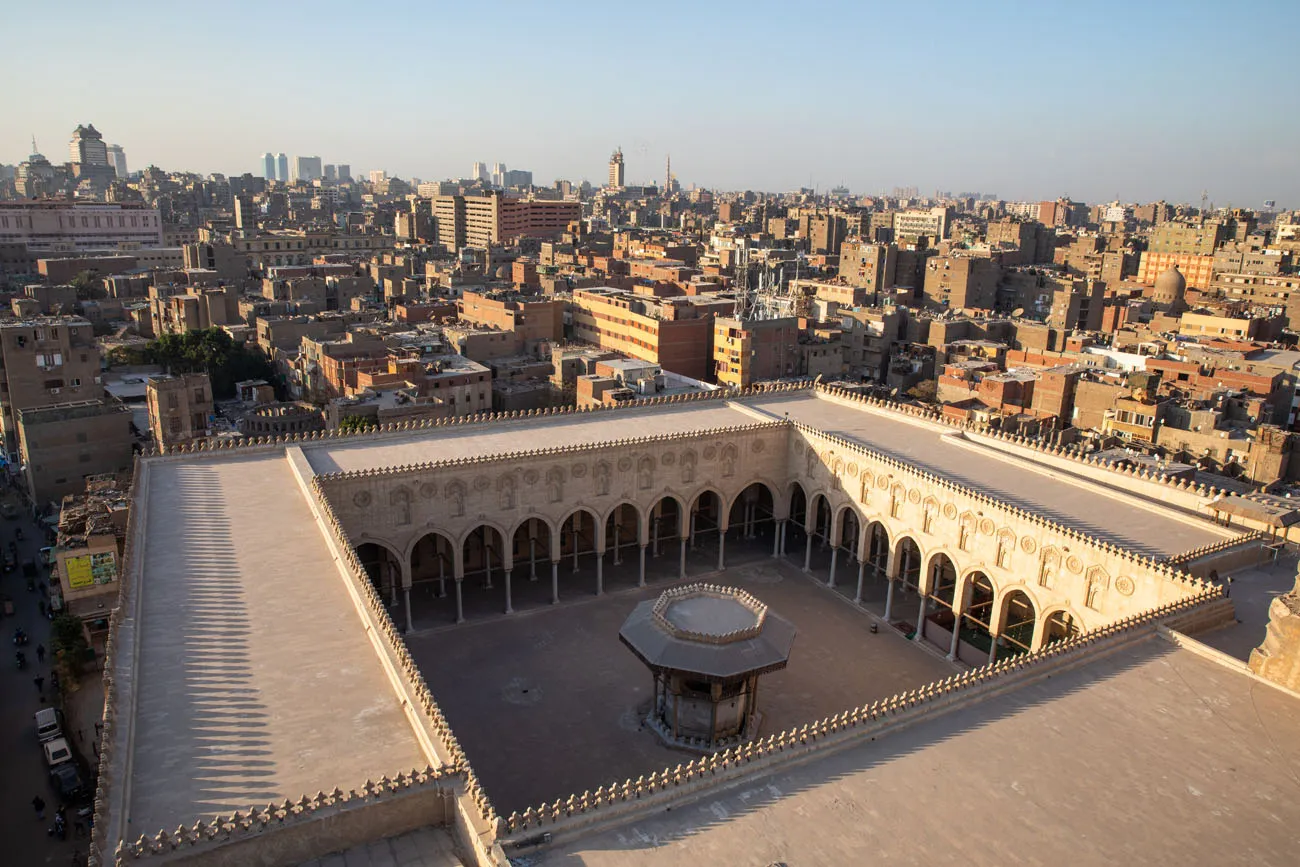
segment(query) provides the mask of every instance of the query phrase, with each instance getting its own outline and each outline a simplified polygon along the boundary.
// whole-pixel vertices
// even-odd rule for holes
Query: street
[[[83,863],[88,838],[74,839],[75,810],[69,808],[67,841],[60,841],[47,833],[53,824],[53,812],[59,804],[35,730],[33,714],[42,707],[57,706],[50,682],[53,655],[50,645],[50,622],[38,610],[38,602],[48,599],[39,589],[47,571],[40,567],[35,591],[27,591],[21,565],[25,560],[38,558],[39,550],[48,543],[24,506],[16,519],[0,520],[0,546],[7,547],[20,526],[25,539],[18,541],[18,568],[0,577],[0,594],[13,600],[14,614],[0,618],[6,653],[0,664],[0,741],[5,759],[0,764],[0,838],[5,840],[4,863],[19,865],[52,864],[63,865]],[[93,731],[77,740],[77,724],[70,713],[64,727],[65,734],[84,760],[81,767],[87,786],[94,786],[89,773],[94,768]],[[28,664],[22,670],[17,669],[13,639],[14,630],[20,627],[29,635],[29,643],[22,648]],[[45,819],[38,820],[31,799],[38,795],[46,802]],[[84,678],[82,691],[103,692],[92,674]],[[46,646],[45,661],[37,662],[37,644]],[[38,674],[46,680],[40,693],[33,680]]]

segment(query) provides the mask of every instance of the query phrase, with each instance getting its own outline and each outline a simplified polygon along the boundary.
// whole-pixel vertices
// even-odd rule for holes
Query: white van
[[[42,742],[48,741],[63,735],[61,727],[63,719],[62,714],[58,709],[50,707],[37,711],[34,716],[38,739]]]
[[[69,744],[65,738],[59,737],[44,743],[43,746],[46,759],[48,764],[52,767],[72,760],[72,755]]]

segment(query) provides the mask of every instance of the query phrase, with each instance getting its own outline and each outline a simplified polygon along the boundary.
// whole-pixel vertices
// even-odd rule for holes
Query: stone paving
[[[427,827],[410,833],[376,841],[304,863],[301,867],[459,867],[463,863],[455,854],[451,836],[445,828]]]
[[[666,748],[641,724],[652,694],[651,674],[618,639],[618,628],[637,603],[662,591],[661,587],[626,590],[601,597],[409,637],[409,646],[495,806],[505,813],[685,761],[687,754]],[[742,586],[798,628],[788,668],[760,680],[762,732],[771,733],[945,677],[957,670],[946,661],[915,646],[891,629],[870,634],[871,618],[788,564],[749,550],[747,564],[692,579]]]
[[[818,760],[767,775],[543,852],[511,856],[514,867],[637,867],[641,865],[714,864],[757,865],[957,864],[988,865],[1240,865],[1294,867],[1300,848],[1300,700],[1160,640],[1153,638],[1087,665]]]
[[[339,786],[345,789],[427,763],[365,632],[341,577],[282,452],[216,461],[157,462],[149,468],[138,696],[128,837],[133,837],[207,818]]]

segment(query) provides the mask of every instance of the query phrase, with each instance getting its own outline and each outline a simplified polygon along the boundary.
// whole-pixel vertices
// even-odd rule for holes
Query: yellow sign
[[[90,554],[65,559],[64,564],[70,588],[78,588],[92,586],[94,582]]]

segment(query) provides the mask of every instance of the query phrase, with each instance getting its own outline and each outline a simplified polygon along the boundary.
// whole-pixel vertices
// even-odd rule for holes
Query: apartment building
[[[512,291],[466,291],[457,302],[459,319],[466,323],[515,333],[526,351],[535,346],[539,340],[559,341],[563,339],[565,303],[547,296],[526,295]]]
[[[0,427],[3,431],[5,453],[12,462],[19,458],[19,412],[71,402],[97,401],[104,395],[100,381],[100,354],[94,339],[92,324],[81,317],[43,317],[30,319],[0,321],[0,356],[4,364],[0,372]]]
[[[304,230],[283,229],[253,233],[237,233],[229,239],[229,243],[242,260],[246,269],[264,270],[272,266],[311,265],[318,256],[335,253],[366,255],[392,249],[395,239],[393,235],[348,233],[325,230]],[[212,239],[210,233],[200,232],[200,243],[209,243]]]
[[[497,191],[483,196],[450,195],[433,197],[432,205],[436,242],[452,252],[467,247],[485,247],[519,237],[558,237],[570,223],[581,218],[581,203],[568,201],[512,198]]]
[[[798,367],[800,327],[797,317],[786,317],[762,320],[745,320],[729,317],[717,317],[713,323],[713,351],[714,379],[718,384],[735,388],[745,388],[757,382],[772,380],[795,375]]]
[[[151,432],[155,446],[166,447],[183,444],[208,436],[214,411],[214,399],[207,374],[185,374],[153,377],[147,383],[147,400]]]
[[[933,307],[951,310],[991,310],[995,307],[998,285],[1001,273],[1000,263],[992,259],[975,257],[937,256],[926,261],[923,292],[927,304]]]
[[[64,496],[82,492],[87,476],[122,473],[130,470],[133,456],[133,442],[130,407],[120,403],[92,400],[20,410],[18,414],[22,468],[28,491],[34,502],[40,504],[61,501]]]
[[[1137,281],[1152,286],[1157,278],[1171,268],[1177,267],[1185,277],[1187,287],[1205,290],[1211,286],[1214,274],[1215,260],[1213,255],[1205,254],[1159,252],[1148,251],[1141,254],[1138,267]]]
[[[92,204],[63,201],[0,201],[0,244],[21,243],[34,253],[116,250],[163,246],[163,229],[160,211],[136,203]]]
[[[849,285],[862,288],[867,294],[874,294],[895,284],[899,250],[893,245],[870,243],[861,239],[845,241],[841,247],[838,276]]]
[[[711,358],[712,316],[686,298],[654,299],[607,287],[574,290],[571,304],[574,336],[579,340],[635,358],[658,364],[666,370],[695,379],[706,379]]]

